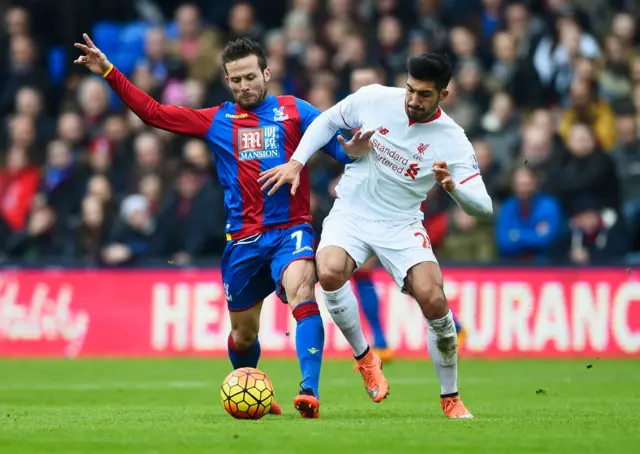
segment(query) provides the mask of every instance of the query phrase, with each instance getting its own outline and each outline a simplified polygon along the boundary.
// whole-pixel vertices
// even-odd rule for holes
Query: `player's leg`
[[[231,325],[231,331],[228,338],[228,352],[230,360],[234,369],[245,367],[257,368],[261,352],[260,342],[258,338],[262,301],[258,301],[258,303],[243,310],[230,310],[229,314]]]
[[[358,302],[349,282],[350,278],[357,266],[362,265],[371,255],[370,247],[359,239],[359,228],[352,218],[333,214],[326,219],[323,226],[323,233],[318,249],[316,260],[319,278],[328,312],[351,346],[357,363],[356,370],[361,373],[368,394],[374,402],[381,402],[388,394],[389,388],[381,369],[381,360],[368,345],[362,329]]]
[[[463,418],[472,417],[459,398],[457,386],[457,339],[455,325],[444,294],[442,274],[423,226],[418,224],[378,236],[389,240],[382,240],[373,248],[380,261],[404,292],[414,297],[418,303],[428,326],[428,343],[429,351],[441,384],[441,402],[447,417]]]
[[[375,351],[380,357],[383,362],[392,359],[393,352],[388,347],[381,323],[380,316],[380,305],[378,296],[371,276],[371,272],[377,259],[373,258],[368,261],[354,273],[353,278],[357,289],[360,302],[365,316],[373,334],[373,346]]]
[[[261,349],[259,338],[260,316],[263,299],[274,291],[274,286],[269,269],[261,255],[260,236],[253,242],[249,240],[228,243],[224,252],[221,265],[222,276],[229,313],[231,329],[228,339],[228,352],[230,360],[234,369],[245,367],[257,368],[260,359]],[[271,414],[282,414],[280,407],[275,401],[271,408]]]
[[[472,414],[467,410],[459,396],[457,379],[458,365],[458,349],[457,334],[453,315],[448,306],[443,289],[443,279],[441,271],[436,262],[421,262],[409,269],[405,281],[405,288],[417,301],[427,322],[428,328],[428,347],[441,387],[441,402],[443,410],[449,418],[473,418]]]
[[[313,246],[316,239],[312,227],[306,224],[284,231],[277,251],[272,259],[272,274],[276,285],[278,296],[291,307],[293,316],[296,320],[296,349],[302,376],[299,394],[294,400],[294,405],[304,418],[317,418],[319,414],[319,384],[324,344],[324,326],[315,297],[316,275]]]

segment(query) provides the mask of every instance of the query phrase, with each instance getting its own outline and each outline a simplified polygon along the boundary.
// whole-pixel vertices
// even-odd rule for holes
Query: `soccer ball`
[[[246,367],[237,369],[230,373],[225,379],[221,387],[220,396],[225,409],[231,416],[237,419],[259,419],[269,413],[274,399],[274,392],[272,383],[266,375],[258,369]]]

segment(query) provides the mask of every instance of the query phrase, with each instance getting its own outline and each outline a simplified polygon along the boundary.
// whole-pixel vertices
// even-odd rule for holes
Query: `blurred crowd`
[[[482,175],[495,204],[495,217],[487,221],[466,216],[440,188],[433,188],[424,204],[425,223],[438,257],[444,262],[572,263],[585,264],[633,262],[640,248],[640,35],[637,31],[640,3],[635,0],[273,0],[235,1],[115,0],[91,9],[79,0],[51,2],[0,0],[3,23],[0,41],[0,255],[5,262],[98,265],[142,263],[188,264],[219,257],[224,247],[223,196],[212,157],[203,142],[148,128],[117,100],[104,81],[71,64],[76,55],[72,46],[88,30],[98,45],[133,82],[160,102],[202,108],[231,100],[220,63],[220,50],[227,40],[246,35],[264,43],[272,73],[270,94],[293,94],[325,110],[361,86],[372,83],[404,86],[406,57],[428,51],[448,52],[455,68],[444,110],[465,129],[474,146]],[[311,163],[313,225],[319,231],[331,205],[342,166],[317,152]]]

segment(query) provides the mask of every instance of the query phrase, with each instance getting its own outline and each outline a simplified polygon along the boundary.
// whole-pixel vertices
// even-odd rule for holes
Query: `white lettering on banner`
[[[201,351],[209,351],[218,349],[220,345],[224,345],[227,337],[221,334],[221,330],[213,328],[219,326],[224,320],[228,319],[227,314],[222,312],[221,307],[216,303],[224,298],[223,288],[219,283],[213,282],[196,283],[193,287],[193,314],[190,318],[192,322],[192,346],[194,350]]]
[[[585,282],[578,282],[572,286],[571,298],[573,303],[572,306],[572,349],[579,351],[584,350],[589,346],[596,351],[605,351],[609,342],[609,296],[611,292],[610,286],[605,283],[599,283],[595,285],[595,299],[591,284]]]
[[[185,351],[189,346],[189,323],[190,303],[189,299],[190,293],[189,284],[182,283],[172,286],[165,284],[154,284],[152,293],[153,297],[152,303],[151,340],[152,346],[155,350],[160,351],[171,349],[178,351]]]
[[[500,316],[498,340],[498,348],[503,351],[509,351],[515,348],[522,351],[530,349],[531,343],[531,335],[528,323],[533,311],[533,297],[531,289],[528,284],[521,282],[508,282],[501,285],[500,298]]]
[[[63,353],[68,357],[75,357],[81,352],[88,332],[90,319],[88,313],[83,310],[72,310],[70,306],[73,298],[72,286],[68,284],[62,284],[55,295],[50,295],[51,289],[46,283],[37,283],[34,287],[30,301],[23,305],[20,300],[20,281],[7,281],[0,277],[0,339],[6,339],[10,341],[62,341],[66,343]]]
[[[568,351],[570,342],[568,317],[566,310],[567,307],[564,294],[564,289],[561,283],[552,282],[542,287],[538,302],[538,309],[534,321],[533,350],[542,351],[548,342],[553,342],[558,351]]]
[[[178,283],[172,286],[165,284],[155,284],[152,291],[153,295],[151,321],[151,344],[153,349],[157,351],[171,350],[180,351],[192,350],[197,351],[215,351],[225,349],[230,326],[229,318],[226,309],[222,305],[225,300],[223,286],[217,282],[204,282],[194,284]]]
[[[613,335],[623,352],[632,353],[640,351],[640,331],[633,333],[628,325],[628,314],[632,301],[638,303],[640,300],[640,283],[634,282],[627,282],[620,286],[613,302],[612,315],[612,329]]]
[[[485,351],[494,341],[496,330],[497,312],[496,308],[497,302],[497,292],[496,285],[491,282],[481,285],[479,293],[477,283],[473,281],[466,281],[461,283],[450,281],[445,284],[445,291],[448,299],[453,300],[458,299],[460,319],[467,332],[467,337],[465,344],[467,349],[473,351]]]
[[[515,281],[500,282],[446,279],[445,288],[447,298],[456,306],[468,333],[465,349],[470,352],[583,352],[587,350],[605,352],[612,348],[610,337],[623,352],[631,353],[640,351],[640,331],[630,324],[630,309],[635,299],[640,300],[640,283],[624,283],[614,288],[605,282],[578,282],[569,284],[553,281],[544,282],[536,287],[531,283]],[[155,284],[153,288],[151,343],[155,351],[201,351],[222,352],[226,350],[226,338],[230,329],[223,289],[219,283],[203,281],[198,283]],[[381,301],[382,319],[390,347],[407,353],[426,352],[427,327],[419,307],[411,297],[404,295],[392,281],[377,281],[376,288]],[[262,312],[260,336],[263,352],[290,354],[295,351],[296,322],[286,307],[272,294],[265,301]],[[316,296],[324,324],[327,353],[342,354],[351,351],[348,342],[333,322],[325,306],[322,293],[318,287]],[[14,331],[28,338],[30,330]],[[11,293],[5,289],[4,300],[11,299]],[[7,313],[6,303],[3,314]]]

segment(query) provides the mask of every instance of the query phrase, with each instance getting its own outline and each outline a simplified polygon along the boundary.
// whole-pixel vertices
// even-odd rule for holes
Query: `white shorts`
[[[410,268],[421,262],[437,262],[426,231],[421,222],[417,221],[402,224],[383,221],[371,221],[343,211],[332,210],[328,217],[324,220],[321,238],[317,252],[328,246],[335,246],[344,249],[356,263],[356,267],[360,267],[372,256],[377,256],[383,266],[400,287],[404,289],[404,282]]]

